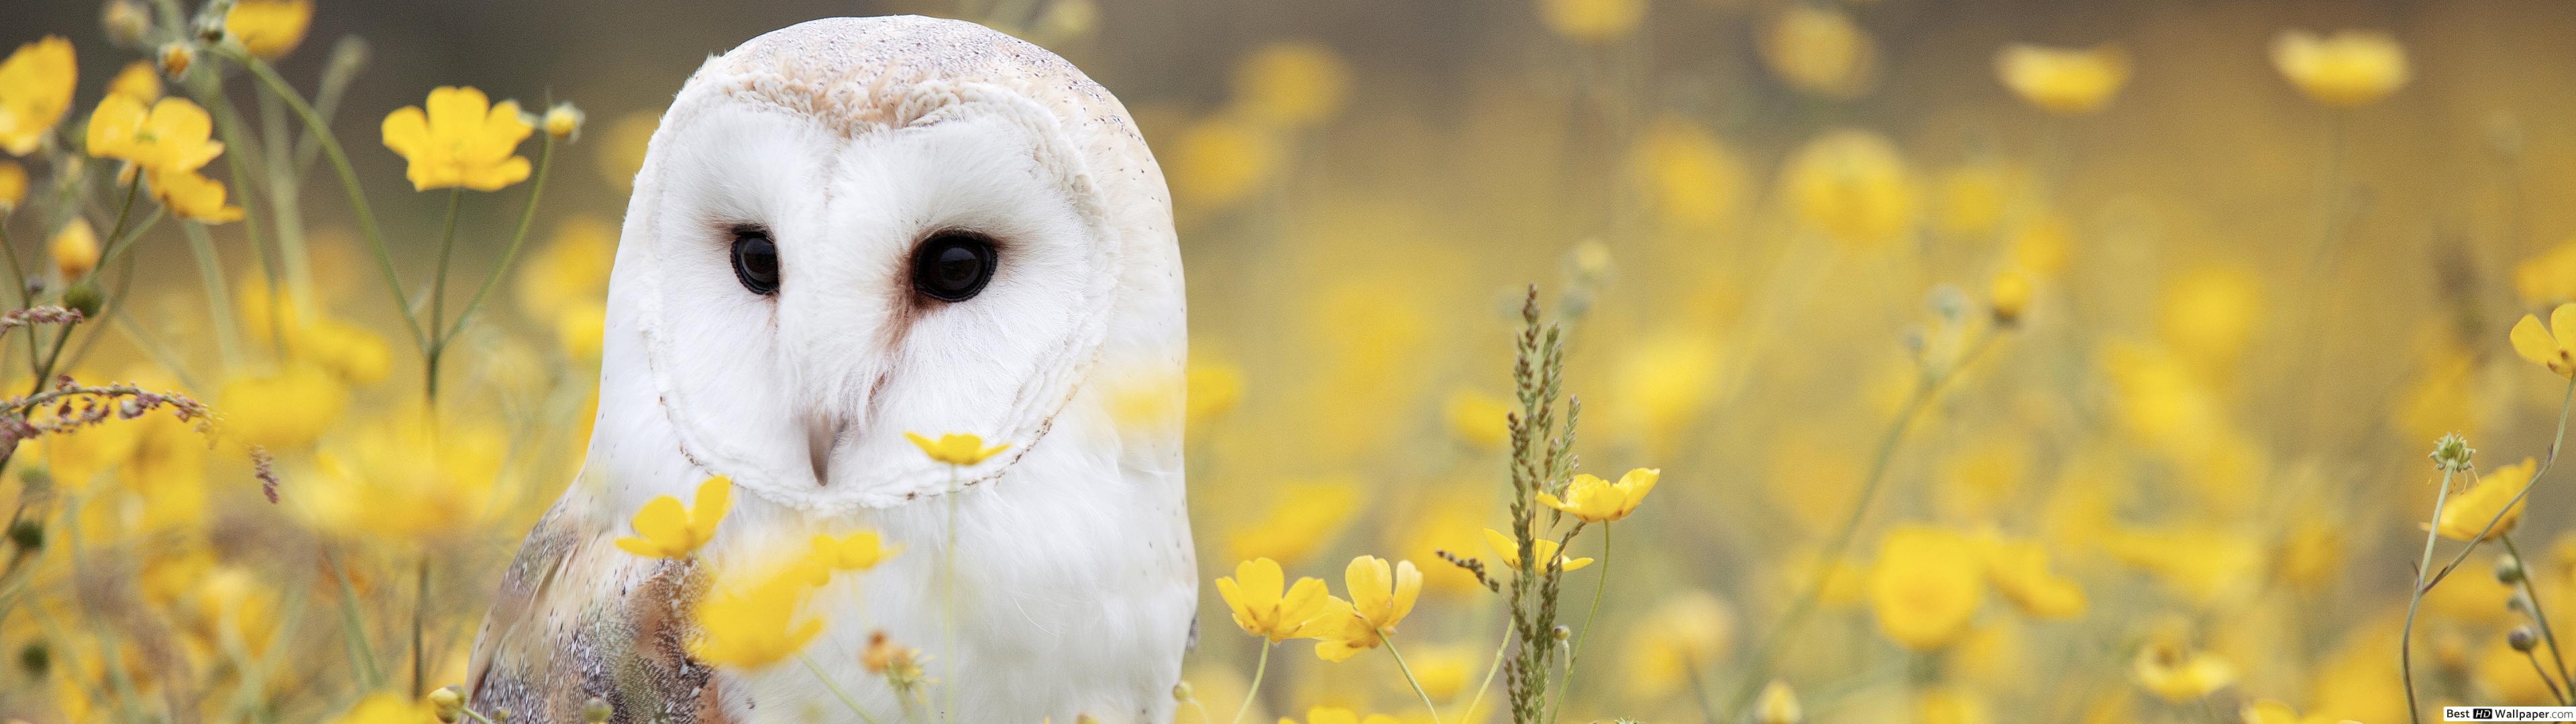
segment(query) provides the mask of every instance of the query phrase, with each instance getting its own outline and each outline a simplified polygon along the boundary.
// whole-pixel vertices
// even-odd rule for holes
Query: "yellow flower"
[[[390,372],[392,361],[390,348],[383,338],[371,330],[340,319],[325,317],[305,321],[294,299],[284,293],[272,298],[265,284],[251,276],[237,286],[236,303],[243,328],[254,343],[269,344],[275,341],[294,360],[313,365],[350,384],[370,384],[383,380]]]
[[[1760,40],[1760,58],[1781,81],[1801,92],[1833,98],[1848,99],[1864,95],[1874,87],[1877,71],[1874,41],[1844,11],[1800,2],[1786,6],[1767,28]]]
[[[2237,358],[2254,338],[2264,307],[2264,283],[2258,274],[2238,266],[2214,266],[2190,272],[2169,285],[2160,301],[2157,323],[2159,335],[2188,359],[2207,368],[2217,368]]]
[[[1290,127],[1307,126],[1330,119],[1341,109],[1348,93],[1350,71],[1346,63],[1329,48],[1310,42],[1282,42],[1266,45],[1245,58],[1235,69],[1233,84],[1236,105],[1252,120]]]
[[[1668,113],[1657,118],[1639,137],[1630,153],[1637,184],[1650,204],[1668,224],[1691,230],[1717,230],[1735,218],[1748,183],[1742,161],[1721,139],[1700,124],[1682,116]]]
[[[1801,724],[1803,720],[1803,710],[1794,692],[1786,682],[1775,679],[1766,686],[1756,703],[1753,721],[1757,724]]]
[[[2536,462],[2527,456],[2521,463],[2499,467],[2481,476],[2475,485],[2462,493],[2453,495],[2444,507],[2435,527],[2441,536],[2459,541],[2490,540],[2513,530],[2522,514],[2524,501],[2514,500],[2534,474]],[[2490,531],[2487,527],[2491,520],[2495,525]],[[2486,531],[2486,537],[2479,538],[2480,531]]]
[[[1346,568],[1346,586],[1352,598],[1348,601],[1328,596],[1327,613],[1316,620],[1308,634],[1323,639],[1316,647],[1317,656],[1327,661],[1344,661],[1359,651],[1377,647],[1410,612],[1419,595],[1422,585],[1422,575],[1410,561],[1399,561],[1391,567],[1386,560],[1364,555],[1353,559]]]
[[[89,223],[83,218],[75,217],[56,234],[49,245],[49,255],[56,269],[65,281],[78,281],[96,266],[101,252],[95,232]]]
[[[1607,43],[1632,31],[1642,22],[1646,9],[1646,0],[1539,0],[1541,19],[1548,30],[1570,39],[1587,43]]]
[[[2137,683],[2148,692],[2171,703],[2181,704],[2198,700],[2233,683],[2236,675],[2234,667],[2213,653],[2190,651],[2168,640],[2157,640],[2143,648],[2133,664],[2133,675]]]
[[[1253,123],[1223,115],[1190,124],[1176,140],[1170,172],[1172,188],[1178,201],[1218,210],[1245,200],[1262,189],[1282,163],[1284,154],[1277,141]]]
[[[2073,580],[2053,574],[2048,569],[2046,546],[2035,541],[2007,540],[1990,536],[1984,540],[1986,570],[1990,580],[2000,593],[2027,614],[2043,618],[2063,618],[2079,615],[2086,609],[2087,599],[2081,587]]]
[[[28,189],[28,178],[24,167],[14,160],[0,159],[0,216],[10,215],[24,199]]]
[[[111,95],[125,95],[147,105],[162,97],[163,89],[158,70],[153,62],[146,60],[137,60],[126,65],[110,82],[106,92]]]
[[[800,609],[811,589],[809,572],[794,564],[761,575],[750,585],[719,585],[697,606],[694,615],[700,633],[686,644],[692,657],[713,666],[743,670],[759,670],[796,656],[824,627],[821,620],[800,615]]]
[[[1507,417],[1510,413],[1509,403],[1503,399],[1475,389],[1461,387],[1452,391],[1444,405],[1444,415],[1453,434],[1478,449],[1487,450],[1497,449],[1508,442],[1509,434]]]
[[[632,518],[631,523],[638,536],[616,539],[618,547],[634,555],[661,558],[679,558],[689,556],[712,539],[716,528],[728,511],[731,483],[729,477],[719,475],[707,478],[697,489],[694,499],[686,510],[674,496],[659,496],[646,503]]]
[[[331,724],[419,724],[435,720],[431,707],[426,703],[392,693],[377,693],[366,697],[344,714],[331,720]]]
[[[225,28],[247,51],[261,58],[274,60],[292,51],[306,35],[314,10],[311,0],[237,0],[226,15]]]
[[[1632,696],[1651,698],[1667,696],[1684,689],[1696,674],[1721,664],[1734,636],[1734,612],[1725,600],[1705,590],[1690,589],[1675,593],[1654,605],[1628,629],[1621,651],[1626,690]]]
[[[2540,364],[2563,377],[2576,378],[2576,304],[2562,304],[2551,311],[2548,327],[2544,328],[2536,315],[2525,314],[2510,331],[2509,338],[2512,346],[2519,356],[2535,364]]]
[[[1537,494],[1538,502],[1587,522],[1604,523],[1622,519],[1632,512],[1658,482],[1660,469],[1638,468],[1625,473],[1615,484],[1589,474],[1577,474],[1567,486],[1568,496],[1564,501],[1544,491]]]
[[[4,60],[0,60],[0,147],[13,155],[24,156],[35,151],[44,137],[67,112],[71,102],[77,73],[72,45],[65,38],[49,35],[37,41],[20,45]]]
[[[1569,572],[1583,568],[1594,562],[1592,558],[1571,558],[1558,555],[1560,542],[1539,536],[1532,541],[1532,559],[1543,564],[1553,559],[1561,572]],[[1484,532],[1489,549],[1508,567],[1516,571],[1520,569],[1520,564],[1517,541],[1513,537],[1488,527]]]
[[[1239,562],[1234,576],[1217,578],[1216,586],[1236,622],[1245,632],[1268,639],[1272,643],[1303,636],[1308,624],[1326,613],[1331,600],[1322,580],[1303,576],[1283,591],[1284,573],[1276,562],[1266,557]]]
[[[2409,82],[2410,72],[2404,48],[2387,32],[2344,29],[2326,37],[2305,30],[2293,30],[2280,33],[2271,44],[2271,55],[2276,68],[2298,88],[2314,100],[2331,105],[2349,107],[2365,106],[2390,94]]]
[[[216,403],[223,412],[217,433],[219,438],[248,447],[260,447],[276,453],[308,447],[324,432],[330,429],[348,403],[348,389],[336,378],[316,365],[292,365],[270,374],[237,376],[227,380],[219,387]]]
[[[2117,46],[2107,44],[2088,49],[2055,48],[2026,44],[2012,44],[2000,50],[1996,57],[1997,72],[2005,85],[2026,101],[2044,110],[2062,115],[2085,114],[2100,110],[2122,87],[2130,74],[2127,52]]]
[[[210,140],[211,120],[205,110],[185,98],[165,98],[149,103],[124,94],[110,94],[103,99],[90,117],[86,139],[87,154],[94,157],[123,159],[150,171],[175,173],[196,171],[221,154],[224,149],[222,142]]]
[[[1983,698],[1971,691],[1957,687],[1939,686],[1922,691],[1917,697],[1915,722],[1919,724],[1992,724],[1992,717]]]
[[[2033,293],[2029,278],[2016,271],[2008,270],[1996,275],[1990,283],[1989,294],[1993,316],[1998,323],[2009,326],[2019,322]]]
[[[1351,710],[1337,707],[1316,706],[1309,709],[1304,724],[1401,724],[1400,720],[1381,714],[1370,714],[1364,718]],[[1284,717],[1279,720],[1281,724],[1299,724],[1295,720]]]
[[[884,546],[878,533],[871,531],[863,531],[836,538],[827,534],[818,534],[811,539],[817,562],[832,570],[849,571],[863,571],[874,567],[899,551],[900,547]]]
[[[514,100],[491,105],[483,91],[470,87],[441,87],[431,90],[424,110],[414,105],[398,109],[384,119],[381,131],[385,145],[408,160],[407,177],[418,190],[460,187],[481,191],[495,191],[528,178],[531,167],[527,158],[514,155],[515,149],[533,131]]]
[[[324,484],[296,487],[287,494],[296,500],[299,511],[318,529],[341,536],[430,538],[466,531],[495,513],[492,505],[510,440],[490,420],[462,415],[433,419],[430,412],[412,407],[358,426],[348,434],[336,436],[313,455],[314,466]]]
[[[1911,524],[1890,530],[1882,540],[1880,557],[1872,569],[1868,583],[1870,601],[1882,631],[1894,642],[1918,652],[1944,649],[1965,634],[1982,599],[1985,574],[1980,554],[1971,540],[1953,531]]]
[[[1782,186],[1798,218],[1805,224],[1850,247],[1865,249],[1882,247],[1911,230],[1914,219],[1914,191],[1904,161],[1894,145],[1878,134],[1845,128],[1820,135],[1801,149],[1783,169]]]
[[[150,191],[155,199],[176,216],[209,224],[222,224],[242,219],[245,213],[241,207],[226,205],[226,189],[221,183],[194,171],[154,170],[148,174]]]
[[[916,433],[907,432],[906,437],[934,461],[957,466],[969,466],[977,464],[1007,448],[1007,444],[986,448],[979,436],[971,434],[947,433],[934,440]]]

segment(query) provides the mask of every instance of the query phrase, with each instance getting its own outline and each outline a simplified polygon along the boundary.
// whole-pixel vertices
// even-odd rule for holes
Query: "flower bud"
[[[94,269],[99,261],[101,251],[94,229],[84,220],[75,218],[54,236],[49,248],[50,259],[64,280],[76,281],[85,277]]]
[[[163,46],[159,56],[160,71],[166,76],[174,80],[181,78],[189,68],[193,60],[193,50],[185,43],[173,43]]]
[[[134,0],[110,0],[102,6],[101,23],[111,43],[124,47],[140,47],[149,29],[150,19],[147,11],[141,3]]]
[[[2463,472],[2468,470],[2475,452],[2460,435],[2454,433],[2445,435],[2437,441],[2435,450],[2429,456],[2435,461],[2437,469],[2450,472]]]
[[[2518,583],[2524,579],[2524,572],[2518,559],[2510,555],[2498,555],[2494,565],[2494,576],[2499,583],[2510,585]]]
[[[2031,284],[2025,276],[2016,271],[2006,271],[1996,276],[1991,282],[1989,291],[1993,318],[1998,325],[2008,327],[2016,325],[2021,319],[2032,294]]]
[[[434,714],[439,721],[448,724],[454,724],[460,718],[463,705],[461,693],[457,686],[447,686],[430,692],[425,698],[432,708]]]
[[[554,105],[543,116],[542,127],[549,136],[558,139],[567,139],[577,134],[585,119],[585,114],[569,102],[562,102]]]
[[[2526,625],[2517,627],[2508,632],[2506,639],[2509,646],[2517,652],[2531,652],[2537,644],[2537,635],[2531,627]]]
[[[81,312],[84,319],[95,319],[103,306],[103,293],[93,280],[85,278],[73,284],[64,292],[61,302],[64,307]]]
[[[7,530],[7,537],[21,553],[31,553],[42,549],[44,542],[44,527],[40,521],[33,519],[22,519],[10,525]]]
[[[592,697],[584,705],[582,711],[582,720],[590,724],[600,724],[609,720],[614,710],[604,699],[597,697]]]
[[[1182,703],[1187,703],[1195,701],[1194,690],[1187,681],[1179,681],[1172,689],[1171,694],[1175,702]]]
[[[1558,625],[1553,628],[1550,633],[1552,640],[1559,642],[1565,642],[1572,638],[1572,631],[1568,626],[1562,625]]]
[[[32,679],[41,679],[49,673],[51,661],[50,650],[44,641],[34,641],[24,646],[19,653],[18,662],[23,671]]]

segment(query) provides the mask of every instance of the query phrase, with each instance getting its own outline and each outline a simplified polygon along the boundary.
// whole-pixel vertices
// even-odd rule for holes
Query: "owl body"
[[[654,137],[627,213],[609,296],[598,413],[584,470],[521,546],[477,638],[467,684],[476,710],[510,709],[520,722],[573,721],[593,697],[611,704],[616,722],[861,721],[835,689],[882,722],[915,715],[950,722],[1168,721],[1197,598],[1179,443],[1186,333],[1178,253],[1161,173],[1116,99],[1053,54],[967,22],[897,17],[817,20],[767,34],[706,62],[679,94]],[[874,530],[900,552],[868,572],[835,576],[801,606],[824,630],[792,659],[758,667],[712,666],[693,655],[695,603],[799,550],[812,535]],[[713,540],[689,559],[642,559],[612,545],[646,500],[688,494],[709,475],[729,475],[738,491]],[[879,632],[895,647],[920,650],[924,684],[908,702],[861,658]],[[975,433],[1004,451],[970,466],[935,462],[907,441],[906,434]]]

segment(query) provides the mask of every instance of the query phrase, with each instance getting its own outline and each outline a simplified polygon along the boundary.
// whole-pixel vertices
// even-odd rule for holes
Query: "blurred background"
[[[569,100],[587,119],[557,154],[524,256],[448,356],[445,438],[412,430],[420,367],[327,165],[299,176],[310,299],[272,300],[243,223],[214,225],[202,251],[171,221],[137,237],[113,323],[86,327],[73,374],[187,391],[266,443],[286,501],[270,502],[239,439],[208,446],[182,423],[112,425],[28,443],[0,496],[47,532],[0,576],[0,715],[30,721],[332,721],[372,692],[405,690],[418,619],[427,686],[461,683],[473,627],[520,536],[578,468],[597,372],[599,306],[626,189],[659,111],[700,61],[763,32],[820,16],[910,13],[979,19],[1057,51],[1118,95],[1140,124],[1172,184],[1191,298],[1190,485],[1201,568],[1212,578],[1256,556],[1329,581],[1356,554],[1413,560],[1430,582],[1401,639],[1424,688],[1456,722],[1491,660],[1502,605],[1437,554],[1487,555],[1482,529],[1507,527],[1504,429],[1519,308],[1529,284],[1568,330],[1567,390],[1583,399],[1577,448],[1589,473],[1661,468],[1662,486],[1619,529],[1613,564],[1569,575],[1567,607],[1589,605],[1596,571],[1612,571],[1564,713],[1569,720],[1749,721],[1793,699],[1807,721],[2404,721],[2398,647],[2420,561],[2449,562],[2484,520],[2425,549],[2441,473],[2425,456],[2450,432],[2479,451],[2446,499],[2492,516],[2553,446],[2568,381],[2511,353],[2512,324],[2576,296],[2576,186],[2575,5],[2563,3],[1562,0],[1415,3],[1187,1],[320,3],[275,68],[309,97],[348,37],[366,42],[333,124],[415,291],[433,264],[446,194],[410,190],[378,124],[440,85],[470,85],[535,112]],[[2528,501],[2420,603],[2410,673],[2424,704],[2556,703],[2565,680],[2554,642],[2516,646],[2513,632],[2576,609],[2575,496],[2545,475]],[[1412,690],[1384,656],[1329,664],[1282,648],[1255,712],[1307,721],[1314,705],[1427,721]],[[159,59],[159,43],[112,43],[96,2],[39,0],[10,9],[0,48],[68,38],[79,68],[65,128],[76,128],[128,62]],[[27,203],[6,223],[14,252],[33,263],[76,215],[105,232],[115,219],[112,171],[43,162],[21,158],[38,191],[66,184],[72,208]],[[1186,676],[1220,717],[1241,701],[1256,650],[1209,591]],[[461,299],[500,264],[525,197],[523,187],[464,197],[450,299]],[[219,83],[258,122],[253,81],[227,66]],[[317,333],[252,313],[291,305]],[[2493,574],[2509,540],[2521,578]]]

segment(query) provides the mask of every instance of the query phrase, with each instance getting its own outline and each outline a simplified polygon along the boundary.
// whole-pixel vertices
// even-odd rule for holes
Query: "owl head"
[[[1179,263],[1163,176],[1121,105],[1106,91],[1050,52],[971,23],[915,17],[819,19],[768,33],[707,61],[677,95],[654,134],[635,183],[613,272],[590,474],[659,481],[722,473],[761,497],[808,510],[883,507],[996,478],[1040,445],[1103,367],[1178,372],[1184,337]],[[910,445],[904,433],[973,433],[1010,450],[962,471],[934,463]]]

